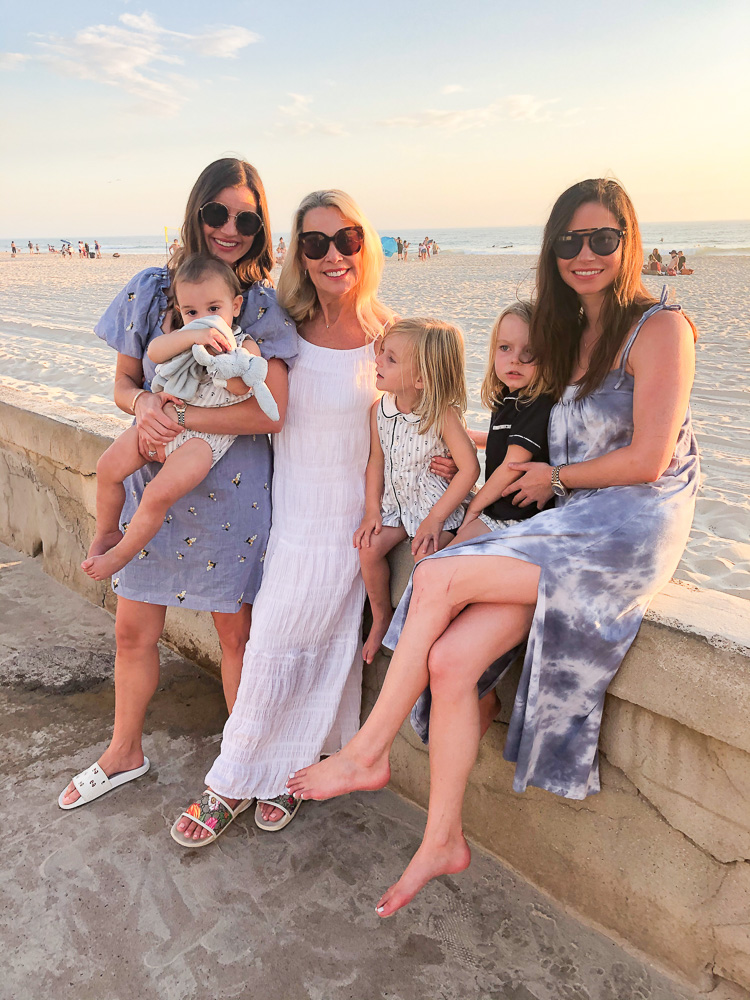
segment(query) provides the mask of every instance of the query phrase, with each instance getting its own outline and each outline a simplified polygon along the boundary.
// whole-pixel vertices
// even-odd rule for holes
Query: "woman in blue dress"
[[[139,429],[141,454],[155,461],[126,481],[126,501],[120,520],[124,531],[146,486],[164,458],[164,446],[184,427],[205,432],[239,435],[226,453],[197,488],[171,508],[159,533],[142,553],[112,578],[112,587],[117,596],[114,729],[112,741],[95,765],[75,777],[58,799],[61,808],[75,808],[148,771],[141,743],[145,712],[159,680],[158,644],[168,605],[212,612],[222,651],[222,681],[230,711],[236,696],[250,624],[251,606],[260,584],[271,516],[272,455],[268,435],[281,429],[286,407],[288,366],[297,353],[296,327],[277,303],[269,276],[273,261],[270,224],[263,185],[255,169],[247,162],[226,157],[209,165],[199,177],[189,197],[181,233],[182,244],[165,267],[150,267],[137,274],[114,300],[96,326],[96,333],[117,351],[114,398],[119,408],[135,417]],[[237,323],[258,342],[262,356],[269,360],[267,383],[279,406],[280,418],[276,423],[265,416],[254,398],[223,408],[188,407],[179,411],[160,394],[148,390],[155,370],[145,351],[152,338],[170,330],[178,317],[170,293],[171,276],[185,256],[197,252],[210,253],[234,268],[243,289],[244,304]]]
[[[550,462],[518,465],[519,478],[509,487],[520,504],[543,504],[556,493],[558,506],[512,526],[442,550],[417,566],[384,642],[396,649],[379,698],[362,729],[339,755],[295,774],[287,784],[295,797],[322,799],[353,790],[381,788],[389,779],[389,751],[398,729],[422,690],[429,685],[432,698],[429,721],[431,783],[428,817],[423,842],[401,878],[380,898],[376,912],[387,917],[411,900],[431,878],[467,868],[471,856],[461,828],[462,801],[483,726],[477,690],[481,697],[527,635],[528,643],[504,753],[516,765],[514,789],[521,792],[530,784],[578,800],[599,790],[597,744],[606,689],[636,634],[650,600],[673,576],[688,537],[699,479],[699,464],[688,404],[694,371],[694,328],[677,307],[652,299],[641,283],[642,250],[635,211],[626,193],[614,181],[590,180],[574,185],[557,200],[545,229],[537,274],[537,296],[530,341],[546,388],[558,400],[549,419]]]

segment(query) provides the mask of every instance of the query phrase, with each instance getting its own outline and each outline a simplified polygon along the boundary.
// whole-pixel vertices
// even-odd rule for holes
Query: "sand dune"
[[[750,599],[750,362],[750,306],[745,292],[750,285],[750,257],[704,256],[694,276],[672,278],[644,277],[656,295],[666,281],[700,330],[696,379],[691,404],[702,455],[703,479],[692,536],[676,577]],[[16,260],[0,254],[0,378],[4,384],[30,393],[41,402],[53,399],[75,409],[117,418],[124,427],[129,419],[112,404],[113,352],[91,332],[94,323],[129,277],[144,266],[161,263],[164,258],[132,255],[98,260],[61,259],[58,255],[22,255]],[[487,419],[479,400],[479,386],[485,370],[487,335],[497,312],[517,296],[528,297],[534,284],[534,257],[452,255],[447,253],[426,263],[386,261],[381,297],[401,315],[435,315],[457,323],[465,333],[467,345],[467,377],[470,391],[469,424],[483,428]]]

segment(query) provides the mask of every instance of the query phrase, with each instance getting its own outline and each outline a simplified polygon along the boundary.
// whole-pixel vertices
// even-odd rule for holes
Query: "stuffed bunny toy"
[[[193,398],[206,371],[216,386],[226,387],[228,379],[239,376],[252,392],[264,413],[275,422],[279,419],[279,411],[273,396],[265,383],[268,367],[266,359],[252,355],[244,348],[238,347],[227,353],[216,355],[209,354],[204,345],[194,344],[192,348],[157,366],[151,385],[154,392],[163,390],[187,401]],[[221,317],[208,316],[194,320],[181,329],[186,330],[212,328],[224,334],[230,342],[236,342],[235,334]]]

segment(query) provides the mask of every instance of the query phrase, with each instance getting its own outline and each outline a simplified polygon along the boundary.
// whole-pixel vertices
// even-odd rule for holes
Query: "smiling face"
[[[343,256],[332,241],[325,256],[320,260],[313,260],[302,254],[301,261],[318,293],[327,296],[342,296],[354,290],[359,281],[362,258],[362,253],[347,256]],[[302,232],[321,232],[331,237],[340,229],[358,224],[344,216],[338,209],[331,207],[317,207],[305,213],[302,225]]]
[[[580,253],[571,260],[556,258],[558,271],[563,281],[580,296],[596,295],[602,293],[615,281],[620,269],[622,257],[622,241],[614,253],[607,256],[599,256],[591,250],[588,240],[584,240]],[[618,221],[607,208],[597,202],[589,202],[579,206],[574,213],[567,228],[568,231],[592,231],[599,228],[607,227],[619,229],[620,225]]]
[[[225,224],[217,228],[211,227],[201,221],[201,225],[209,252],[230,265],[234,264],[248,253],[256,239],[263,239],[262,231],[254,236],[242,236],[237,230],[234,217],[241,212],[246,211],[258,212],[258,202],[253,192],[248,186],[226,187],[209,200],[223,204],[228,209],[229,217]]]
[[[413,366],[413,346],[411,340],[407,335],[400,333],[394,333],[387,336],[382,343],[382,347],[376,358],[376,386],[378,390],[395,394],[403,393],[415,389],[419,390],[423,387],[422,382]]]
[[[529,337],[529,328],[526,322],[519,316],[510,313],[502,319],[497,334],[494,365],[497,378],[511,390],[519,390],[529,385],[536,371],[536,365],[529,360],[530,356],[528,347]]]
[[[239,315],[243,300],[242,295],[234,296],[227,284],[219,275],[209,274],[202,280],[197,282],[180,281],[176,284],[175,293],[179,311],[186,325],[194,319],[210,316],[220,316],[231,329],[235,318]]]

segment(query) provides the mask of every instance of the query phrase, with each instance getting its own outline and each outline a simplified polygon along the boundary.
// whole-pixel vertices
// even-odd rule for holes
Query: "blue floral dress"
[[[259,588],[271,519],[272,454],[268,434],[240,435],[199,485],[169,509],[162,528],[141,553],[111,579],[114,592],[132,601],[227,613],[236,612],[243,603],[252,603]],[[135,275],[109,306],[95,328],[95,333],[119,353],[142,360],[147,388],[156,368],[145,352],[151,340],[162,333],[161,326],[167,308],[168,272],[166,267],[151,267]],[[271,283],[255,283],[244,294],[244,302],[238,323],[259,345],[263,358],[279,358],[290,364],[298,352],[295,325],[278,304]],[[162,467],[157,463],[150,463],[125,481],[126,499],[120,520],[124,531],[136,509],[145,486]]]
[[[465,555],[503,555],[538,565],[541,570],[537,601],[504,752],[505,759],[516,763],[513,789],[521,793],[530,784],[576,800],[599,791],[598,740],[606,690],[635,637],[651,598],[669,581],[678,564],[688,538],[700,476],[698,451],[687,409],[670,466],[655,483],[574,490],[553,509],[541,512],[529,519],[438,552],[431,559]],[[598,389],[582,399],[576,399],[577,387],[569,386],[550,414],[549,433],[550,464],[581,463],[630,444],[633,432],[633,378],[625,369],[631,347],[644,322],[659,309],[680,309],[663,299],[644,314],[625,346],[619,368],[610,372]],[[479,681],[480,697],[495,685],[519,651],[517,647],[492,665]],[[412,586],[410,581],[384,642],[394,649],[408,612]],[[429,692],[424,693],[411,716],[413,726],[425,742],[429,731]]]

